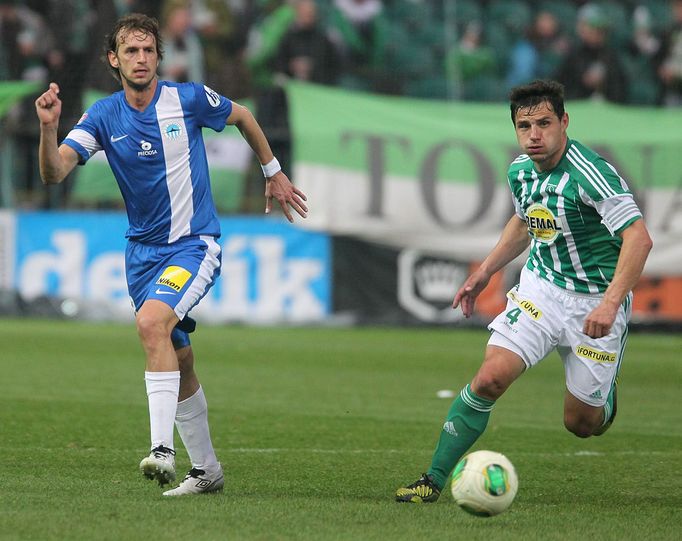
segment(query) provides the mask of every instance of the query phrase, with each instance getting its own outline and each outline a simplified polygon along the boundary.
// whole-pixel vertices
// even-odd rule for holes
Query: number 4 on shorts
[[[510,320],[510,325],[512,325],[518,321],[519,316],[521,313],[521,309],[519,308],[515,308],[506,313],[505,317]]]

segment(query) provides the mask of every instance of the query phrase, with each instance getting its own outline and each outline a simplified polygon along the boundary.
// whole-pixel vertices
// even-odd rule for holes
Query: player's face
[[[568,124],[568,116],[565,112],[562,119],[557,116],[549,102],[545,101],[534,107],[521,108],[516,112],[515,125],[517,140],[523,152],[527,154],[536,165],[539,171],[543,171],[551,169],[557,165],[560,160],[566,145],[567,139],[566,131]]]
[[[118,45],[116,52],[109,51],[109,60],[112,66],[118,69],[123,83],[137,90],[143,90],[149,87],[151,81],[155,78],[158,65],[158,54],[154,36],[138,30],[133,30],[119,33],[117,40]]]

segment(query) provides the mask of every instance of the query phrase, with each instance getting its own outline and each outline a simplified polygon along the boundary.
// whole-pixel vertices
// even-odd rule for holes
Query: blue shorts
[[[188,333],[193,330],[194,321],[186,315],[211,288],[220,274],[221,250],[214,237],[207,236],[185,238],[168,245],[151,245],[129,240],[126,249],[125,259],[128,290],[136,312],[140,309],[145,301],[151,299],[162,301],[173,309],[180,321],[171,334],[174,347],[178,349],[190,345]]]

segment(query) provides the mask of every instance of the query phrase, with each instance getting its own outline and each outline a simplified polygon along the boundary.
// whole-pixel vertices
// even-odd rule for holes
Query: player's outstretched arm
[[[613,279],[607,289],[601,302],[584,320],[583,333],[593,338],[599,338],[609,334],[620,307],[628,293],[634,288],[642,272],[647,258],[653,244],[643,219],[639,219],[620,233],[623,240]]]
[[[56,83],[50,83],[48,90],[36,99],[35,103],[36,111],[40,124],[39,163],[41,178],[44,184],[55,184],[61,182],[78,163],[78,157],[76,152],[66,145],[58,146],[57,134],[62,103],[58,96],[60,90]]]
[[[271,213],[273,199],[277,200],[289,222],[294,221],[290,208],[297,212],[301,217],[306,218],[308,209],[305,203],[307,199],[304,193],[292,184],[288,177],[281,170],[277,161],[261,128],[249,110],[245,107],[233,102],[232,112],[227,119],[226,123],[237,127],[258,158],[263,168],[266,179],[265,195],[266,199],[265,213]]]
[[[454,298],[452,307],[456,308],[461,305],[462,312],[466,318],[470,317],[473,313],[476,299],[486,286],[493,274],[505,266],[523,252],[527,247],[530,241],[525,221],[514,215],[508,222],[503,231],[499,241],[478,269],[471,274],[457,292]]]

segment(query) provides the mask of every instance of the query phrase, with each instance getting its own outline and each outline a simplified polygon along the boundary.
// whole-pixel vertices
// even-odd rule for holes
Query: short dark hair
[[[120,82],[121,81],[119,70],[111,65],[108,59],[108,55],[109,51],[117,52],[118,44],[118,37],[122,30],[124,32],[138,31],[146,35],[152,35],[155,39],[156,47],[159,61],[163,60],[163,42],[160,35],[159,24],[155,18],[139,13],[131,13],[118,19],[113,28],[110,34],[105,37],[103,60],[111,71],[113,76]]]
[[[535,107],[544,102],[548,102],[559,119],[563,118],[565,112],[564,103],[564,87],[561,83],[551,80],[535,80],[533,82],[513,88],[510,93],[510,106],[512,122],[515,124],[516,114],[518,110],[522,108]]]

